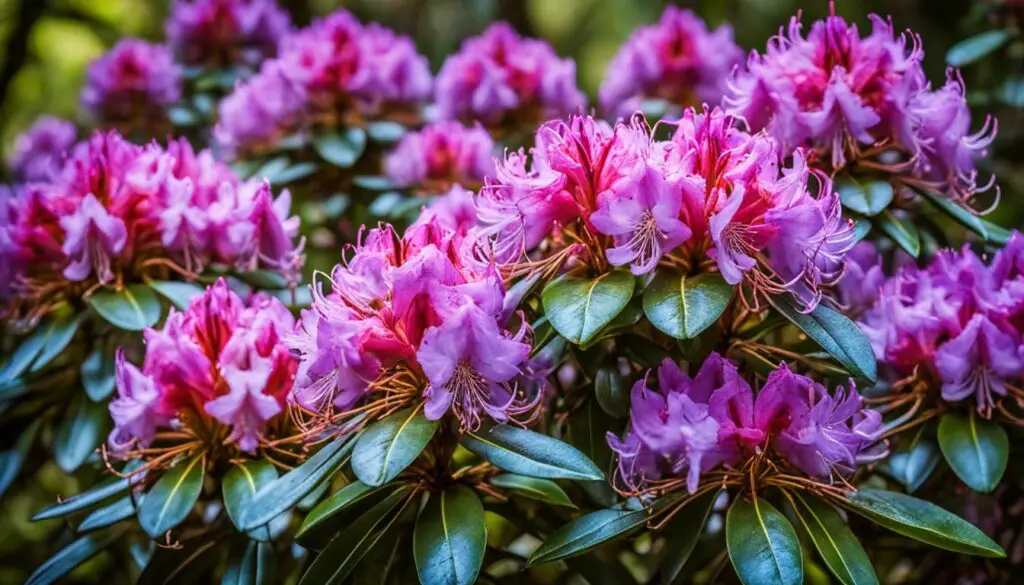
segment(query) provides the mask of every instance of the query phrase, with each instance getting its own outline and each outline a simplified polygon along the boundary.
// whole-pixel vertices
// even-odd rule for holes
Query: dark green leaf
[[[73,400],[54,436],[52,445],[54,460],[61,469],[67,473],[73,472],[89,457],[105,438],[109,430],[110,414],[106,404],[94,402],[84,393],[78,393]]]
[[[1010,230],[981,218],[977,217],[979,223],[987,234],[985,237],[988,242],[996,244],[1000,246],[1005,246],[1011,238],[1012,234]]]
[[[83,386],[89,398],[95,402],[101,402],[107,399],[113,392],[116,386],[115,355],[99,343],[89,354],[83,362],[80,371]]]
[[[441,492],[433,494],[417,518],[413,539],[414,558],[420,583],[431,585],[471,585],[475,582],[483,561],[487,542],[487,533],[483,507],[478,497],[470,488],[457,484]]]
[[[921,487],[932,473],[941,459],[941,453],[935,443],[929,440],[919,439],[909,449],[896,451],[884,462],[893,478],[902,483],[906,488],[908,493],[912,493]]]
[[[270,270],[254,270],[236,273],[235,277],[247,284],[255,288],[263,290],[283,289],[288,286],[288,281],[281,273]]]
[[[862,331],[854,322],[832,309],[820,304],[810,313],[804,314],[789,296],[770,296],[769,301],[773,307],[792,322],[827,352],[834,357],[853,375],[874,382],[877,378],[877,366],[872,347]]]
[[[120,478],[103,484],[49,506],[38,512],[32,517],[32,521],[37,521],[61,517],[92,507],[116,495],[126,492],[129,487],[129,478]]]
[[[1009,457],[1009,438],[1005,429],[997,422],[990,420],[979,420],[973,408],[966,417],[957,413],[946,413],[941,417],[938,428],[938,442],[945,459],[956,474],[963,482],[976,491],[988,494],[997,487],[1006,469]]]
[[[68,544],[35,570],[26,582],[26,585],[47,585],[54,583],[77,567],[103,550],[119,538],[125,529],[118,527],[84,536]]]
[[[162,537],[167,531],[175,527],[188,516],[201,492],[205,473],[205,454],[201,454],[180,461],[160,478],[145,496],[138,512],[139,524],[148,535],[155,539]]]
[[[613,419],[599,407],[595,400],[588,400],[571,415],[568,422],[569,430],[569,441],[596,464],[599,469],[609,469],[612,464],[612,452],[607,443],[606,434],[609,430],[616,432],[621,431],[623,425]],[[618,499],[608,482],[603,480],[581,482],[582,486],[592,501],[600,506],[609,507],[615,504]]]
[[[139,495],[135,500],[131,495],[122,498],[112,503],[97,509],[93,511],[84,518],[77,528],[77,532],[82,533],[106,527],[134,516],[137,511],[136,500],[141,500],[143,496]]]
[[[295,537],[298,542],[305,547],[320,550],[332,536],[350,522],[354,515],[365,511],[365,503],[376,503],[377,496],[387,491],[388,486],[373,487],[357,481],[347,485],[313,508],[305,518]]]
[[[383,144],[392,144],[397,142],[407,131],[404,125],[396,122],[384,121],[378,121],[369,123],[367,130],[367,134],[372,141]]]
[[[490,479],[490,483],[494,486],[509,490],[521,496],[555,505],[575,508],[575,506],[564,491],[552,480],[530,477],[514,474],[500,474]]]
[[[17,477],[34,442],[42,421],[37,420],[22,431],[13,445],[0,453],[0,498],[4,494]]]
[[[344,168],[351,168],[360,158],[366,148],[366,133],[362,128],[352,127],[332,132],[320,134],[314,137],[313,145],[318,154],[325,160],[337,166]]]
[[[852,177],[848,177],[836,182],[836,189],[844,206],[856,212],[866,216],[874,216],[886,209],[893,199],[894,191],[892,186],[888,181],[880,180],[874,180],[860,181]]]
[[[264,525],[294,506],[308,494],[318,487],[340,467],[350,452],[353,443],[348,436],[342,436],[321,449],[301,465],[268,484],[258,491],[248,507],[242,509],[240,517],[235,519],[236,525],[240,530],[247,531]]]
[[[792,496],[798,518],[810,537],[821,557],[839,582],[843,585],[878,585],[878,579],[867,555],[859,541],[832,505],[812,496],[805,496],[799,492],[793,492]]]
[[[920,234],[917,228],[907,219],[898,217],[887,209],[874,218],[874,224],[908,254],[915,259],[919,257],[921,248]]]
[[[987,557],[1005,558],[1005,552],[979,529],[959,517],[932,503],[903,494],[884,490],[864,488],[848,494],[846,500],[839,502],[853,511],[901,535],[950,551]]]
[[[1013,75],[1006,78],[1001,87],[998,94],[1003,103],[1015,108],[1020,108],[1024,107],[1024,76],[1017,75]]]
[[[689,559],[704,530],[721,490],[713,490],[690,502],[669,521],[667,528],[666,538],[667,542],[665,559],[661,571],[661,584],[668,585],[675,581]]]
[[[726,539],[729,557],[743,585],[803,585],[803,565],[800,544],[794,529],[785,516],[763,499],[755,497],[753,501],[741,498],[731,504],[726,517]]]
[[[149,281],[148,283],[151,288],[164,297],[177,307],[182,310],[186,309],[191,299],[203,293],[203,288],[193,283],[172,281]]]
[[[728,306],[733,294],[734,288],[726,282],[720,273],[705,273],[689,277],[665,270],[659,272],[643,294],[643,307],[649,321],[661,331],[678,339],[692,339],[716,322]]]
[[[419,408],[406,408],[374,423],[361,432],[356,442],[352,456],[352,468],[358,479],[369,486],[380,486],[392,480],[416,459],[432,438],[438,427],[438,421],[432,421],[426,418]]]
[[[575,448],[561,441],[542,434],[508,425],[496,425],[485,431],[465,433],[460,440],[463,446],[501,469],[524,476],[552,479],[601,480],[604,476],[600,469],[585,455]]]
[[[395,188],[393,181],[386,176],[381,176],[362,175],[352,178],[353,185],[369,191],[381,192],[390,190]]]
[[[62,319],[54,319],[49,325],[44,345],[32,363],[31,372],[36,372],[42,369],[67,348],[78,329],[81,320],[80,316]]]
[[[256,460],[240,463],[231,468],[225,475],[222,484],[222,492],[224,504],[229,517],[237,528],[240,516],[246,508],[252,505],[253,500],[260,490],[278,478],[278,470],[267,460]],[[270,539],[269,527],[262,526],[249,530],[250,537],[259,540],[266,541]]]
[[[968,229],[987,239],[988,235],[985,223],[975,214],[942,194],[937,194],[925,189],[913,189],[919,194],[926,199],[935,207],[949,217]]]
[[[103,289],[92,294],[88,299],[93,308],[105,319],[118,328],[133,331],[140,331],[155,324],[159,320],[161,313],[160,303],[154,291],[146,285],[140,284],[135,284],[118,291]]]
[[[648,519],[648,512],[644,510],[604,509],[583,516],[560,528],[547,537],[528,559],[527,566],[533,566],[582,554],[599,545],[616,538],[623,537],[645,525]]]
[[[632,297],[635,284],[634,276],[625,270],[617,269],[592,279],[575,276],[570,274],[564,275],[548,284],[542,291],[542,299],[545,313],[553,326],[561,335],[571,342],[582,345],[590,341],[626,307]]]
[[[205,532],[177,542],[181,546],[171,547],[154,547],[135,585],[173,585],[197,583],[205,583],[214,570],[215,566],[223,559],[223,546],[228,544],[222,531],[218,536],[215,532]]]
[[[1013,36],[1008,29],[996,29],[983,32],[967,39],[960,41],[950,48],[946,56],[947,64],[953,67],[962,67],[976,61],[997,50],[1008,42]]]
[[[0,383],[7,383],[16,379],[24,373],[37,358],[45,346],[51,330],[54,325],[54,321],[46,320],[38,325],[31,335],[24,340],[15,350],[7,361],[4,367],[0,372]]]
[[[236,538],[231,547],[228,557],[228,561],[220,585],[269,585],[275,582],[274,578],[276,559],[272,544],[251,540],[247,538]]]
[[[614,367],[605,366],[598,369],[594,383],[596,400],[604,411],[615,418],[623,418],[629,414],[630,401],[629,388],[619,371]]]

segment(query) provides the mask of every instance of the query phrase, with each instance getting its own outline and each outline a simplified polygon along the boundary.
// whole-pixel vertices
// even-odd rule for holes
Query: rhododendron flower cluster
[[[508,23],[496,23],[487,28],[480,36],[465,40],[459,52],[446,59],[438,75],[435,94],[439,115],[443,118],[482,122],[490,128],[514,121],[534,124],[546,119],[563,116],[580,111],[586,103],[586,96],[577,88],[575,63],[570,59],[560,59],[549,44],[544,41],[520,37]]]
[[[228,152],[269,146],[283,135],[315,125],[333,126],[383,114],[388,108],[408,109],[427,99],[431,92],[432,78],[426,58],[418,53],[412,41],[376,24],[363,25],[347,11],[339,10],[303,29],[290,33],[281,39],[277,57],[263,62],[259,72],[252,78],[240,84],[221,102],[215,135],[218,141]]]
[[[511,309],[506,307],[505,289],[496,269],[476,259],[474,236],[443,228],[437,221],[414,225],[401,238],[389,225],[366,231],[349,259],[332,272],[333,291],[325,293],[318,284],[313,287],[313,307],[302,314],[299,330],[288,342],[301,358],[294,400],[304,408],[319,411],[333,407],[343,411],[357,405],[379,403],[390,409],[422,400],[427,418],[437,420],[451,410],[464,429],[477,429],[485,416],[499,422],[528,419],[540,398],[528,399],[515,383],[530,352],[526,326],[514,332],[507,330]],[[395,372],[405,372],[415,381],[398,395]]]
[[[690,11],[669,5],[656,24],[637,28],[610,63],[600,89],[600,103],[604,111],[622,116],[627,116],[640,109],[644,98],[659,98],[678,106],[698,106],[704,103],[718,104],[727,90],[727,81],[733,70],[742,61],[743,53],[733,40],[732,27],[726,24],[710,32],[705,23]]]
[[[155,123],[166,119],[166,110],[180,99],[182,90],[182,69],[174,60],[172,51],[167,46],[148,43],[137,39],[126,39],[119,42],[108,52],[89,67],[86,82],[81,94],[81,103],[88,117],[101,126],[109,126],[124,130],[152,128]]]
[[[38,119],[31,128],[17,138],[14,147],[14,151],[8,159],[8,167],[17,180],[25,182],[47,181],[53,179],[63,163],[64,159],[76,142],[76,129],[73,123],[57,118],[44,116]]]
[[[384,161],[384,168],[388,177],[397,185],[403,187],[413,187],[429,193],[443,192],[455,184],[470,186],[482,184],[485,177],[494,173],[495,146],[492,138],[481,126],[467,127],[456,121],[440,121],[428,125],[419,131],[407,133]]]
[[[609,432],[608,443],[618,455],[618,476],[629,490],[638,490],[653,482],[678,476],[685,477],[688,491],[694,494],[703,475],[719,467],[736,468],[765,450],[776,465],[783,463],[808,476],[824,480],[851,473],[859,463],[875,459],[885,450],[878,447],[882,418],[876,411],[864,409],[851,380],[849,392],[840,386],[833,392],[809,378],[792,372],[784,363],[772,373],[756,395],[732,363],[715,353],[707,358],[693,379],[669,358],[657,369],[658,391],[649,390],[647,376],[636,383],[631,391],[630,426],[622,438]]]
[[[167,37],[170,45],[184,63],[189,65],[224,66],[239,63],[255,63],[262,59],[274,56],[279,39],[291,30],[291,19],[287,12],[281,9],[274,0],[177,0],[172,6],[170,15],[165,25]]]
[[[183,429],[204,440],[212,440],[221,434],[202,421],[212,419],[230,429],[223,442],[236,444],[242,451],[255,452],[264,436],[268,422],[284,412],[298,364],[281,340],[293,329],[296,320],[278,299],[257,293],[244,301],[221,278],[203,294],[192,299],[184,312],[171,311],[162,329],[145,330],[146,355],[141,369],[126,360],[123,350],[118,354],[116,370],[118,394],[109,407],[115,426],[108,440],[115,452],[150,445],[160,430]]]
[[[872,34],[862,37],[857,27],[834,15],[814,23],[805,39],[798,16],[792,19],[787,32],[771,40],[764,54],[751,53],[746,69],[737,75],[724,102],[729,112],[744,117],[753,130],[767,129],[787,153],[796,147],[809,147],[835,171],[856,159],[893,147],[902,151],[917,177],[944,186],[953,197],[967,204],[978,189],[974,158],[984,154],[995,133],[995,123],[988,119],[980,132],[970,135],[970,115],[959,76],[951,71],[945,86],[932,92],[921,65],[924,54],[919,37],[912,33],[896,36],[892,23],[872,14]]]
[[[854,243],[852,222],[842,219],[839,200],[825,178],[820,178],[822,196],[813,196],[807,184],[812,174],[799,150],[790,167],[780,169],[775,142],[763,134],[751,135],[739,129],[733,118],[716,109],[701,113],[689,108],[678,122],[671,140],[655,141],[640,117],[611,126],[586,116],[546,123],[537,132],[530,165],[524,152],[511,153],[482,191],[479,206],[483,232],[496,238],[496,257],[509,261],[534,248],[557,227],[576,226],[576,237],[590,243],[591,251],[616,266],[629,265],[634,274],[646,274],[667,256],[693,268],[711,260],[729,284],[750,283],[757,294],[791,291],[810,309],[820,300],[822,285],[832,284],[842,273],[845,254]]]
[[[983,416],[990,416],[1003,397],[1024,378],[1024,236],[1015,231],[1009,245],[997,252],[988,266],[966,246],[961,251],[942,251],[923,269],[907,263],[880,286],[875,303],[860,319],[859,323],[872,344],[876,358],[897,377],[916,374],[941,386],[942,399],[952,402],[972,399]]]
[[[54,182],[27,184],[17,198],[9,200],[0,227],[4,265],[13,267],[14,301],[53,300],[63,294],[73,294],[78,283],[88,285],[130,282],[148,269],[169,265],[186,274],[197,274],[204,265],[216,262],[241,270],[271,267],[292,278],[301,261],[301,246],[295,245],[299,219],[289,216],[290,198],[286,190],[275,200],[266,181],[252,180],[243,182],[206,150],[196,153],[186,140],[172,141],[165,150],[155,143],[143,147],[132,144],[115,132],[96,131],[88,141],[79,145]]]

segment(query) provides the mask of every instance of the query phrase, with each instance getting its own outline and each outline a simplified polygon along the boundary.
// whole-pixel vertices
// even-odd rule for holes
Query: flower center
[[[445,387],[453,395],[452,408],[454,413],[464,427],[468,429],[478,429],[481,421],[481,406],[490,400],[489,386],[487,380],[475,370],[467,360],[461,360],[456,367],[450,379]]]
[[[637,264],[643,265],[660,257],[662,252],[659,241],[664,238],[664,234],[659,228],[651,210],[646,210],[638,221],[633,225],[633,233],[627,245],[637,256],[636,260]]]

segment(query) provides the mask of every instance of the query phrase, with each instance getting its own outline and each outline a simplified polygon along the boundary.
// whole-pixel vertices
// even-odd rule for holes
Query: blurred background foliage
[[[169,0],[0,0],[0,155],[7,156],[15,137],[42,113],[77,119],[79,92],[87,65],[125,35],[160,41]],[[608,62],[635,27],[656,21],[667,3],[663,0],[364,0],[341,2],[334,0],[280,0],[300,26],[343,5],[365,21],[377,21],[415,38],[420,50],[428,56],[435,71],[465,38],[478,33],[495,20],[509,20],[521,33],[546,38],[560,53],[577,61],[579,82],[593,101]],[[1012,30],[1015,40],[964,70],[971,101],[976,106],[975,127],[980,127],[985,111],[1000,118],[1000,135],[983,170],[997,173],[1004,201],[989,219],[1007,227],[1019,227],[1024,219],[1024,172],[1020,163],[1024,156],[1020,123],[1024,105],[1024,44],[1017,32],[1024,1],[1009,0],[838,0],[835,11],[867,29],[869,12],[891,15],[897,29],[912,29],[923,37],[926,69],[933,85],[944,82],[947,50],[959,41],[993,28]],[[32,461],[27,468],[36,470],[32,488],[8,495],[0,506],[0,583],[18,583],[54,549],[53,536],[59,533],[60,520],[31,524],[30,514],[60,494],[77,493],[79,480],[62,474],[52,462]],[[763,49],[768,39],[802,9],[805,23],[825,15],[829,9],[827,0],[694,0],[678,3],[695,11],[712,26],[731,22],[737,42],[746,49]],[[75,571],[71,581],[92,582],[129,563],[104,552]]]

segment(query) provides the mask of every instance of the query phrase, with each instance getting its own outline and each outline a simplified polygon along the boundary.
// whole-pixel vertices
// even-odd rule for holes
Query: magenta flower
[[[411,38],[397,34],[393,31],[373,22],[365,27],[363,34],[363,50],[374,74],[373,100],[398,104],[411,104],[429,99],[432,89],[433,80],[427,59],[417,51],[416,45]]]
[[[180,68],[174,61],[171,50],[167,46],[151,44],[135,39],[126,39],[119,42],[107,53],[89,67],[85,86],[81,95],[82,105],[89,117],[100,124],[131,128],[145,128],[151,126],[154,120],[163,120],[166,116],[166,110],[180,99],[182,81]]]
[[[103,205],[99,203],[94,195],[90,193],[81,201],[78,209],[72,214],[61,218],[60,224],[66,233],[63,250],[70,262],[62,274],[71,281],[81,281],[87,279],[91,273],[101,283],[110,282],[114,277],[111,268],[112,259],[118,257],[125,248],[127,235],[125,223],[120,219],[111,215]]]
[[[479,36],[466,40],[459,52],[447,58],[438,75],[435,96],[440,116],[446,119],[478,120],[489,126],[495,126],[512,121],[537,123],[545,119],[564,116],[578,111],[585,105],[586,97],[576,86],[574,61],[567,59],[560,59],[546,42],[520,37],[508,23],[495,23]]]
[[[444,228],[462,234],[466,234],[477,225],[477,213],[473,193],[456,184],[445,194],[434,200],[430,205],[423,208],[414,225],[419,226],[435,222]]]
[[[882,263],[881,255],[873,243],[866,240],[858,243],[851,249],[847,257],[846,271],[836,288],[839,301],[854,315],[861,313],[872,305],[878,297],[885,279]]]
[[[158,428],[167,427],[171,418],[161,412],[161,395],[153,381],[125,359],[124,351],[119,349],[116,360],[116,378],[118,394],[110,403],[109,408],[115,427],[108,441],[115,450],[126,448],[134,442],[142,446],[147,446],[151,443]]]
[[[18,136],[14,145],[14,151],[8,159],[8,166],[12,173],[18,180],[26,182],[49,181],[55,179],[67,155],[76,141],[76,129],[73,123],[57,118],[45,116],[40,118],[24,133]]]
[[[274,143],[292,130],[297,124],[306,101],[306,94],[302,86],[290,79],[279,60],[263,61],[258,74],[235,87],[234,91],[225,97],[219,104],[218,121],[213,133],[215,139],[228,156],[237,156],[239,152],[248,149],[270,148]]]
[[[935,367],[942,382],[942,398],[953,403],[974,396],[979,412],[986,416],[990,415],[998,396],[1006,396],[1006,380],[1019,380],[1024,372],[1024,361],[1022,357],[1022,346],[1019,333],[1013,334],[1002,331],[988,317],[976,313],[957,336],[944,343],[936,350],[934,358]]]
[[[292,29],[289,14],[280,8],[274,0],[178,0],[172,4],[170,15],[165,26],[169,44],[185,64],[218,67],[236,64],[253,64],[275,55],[278,40]]]
[[[456,183],[469,186],[481,184],[486,176],[493,175],[495,147],[491,136],[481,126],[467,127],[455,121],[440,121],[428,125],[419,131],[406,134],[391,153],[385,158],[384,165],[387,176],[397,185],[403,187],[413,187],[425,190],[435,189],[442,191]]]
[[[669,5],[657,23],[637,29],[614,57],[609,66],[599,92],[601,106],[604,111],[626,117],[641,108],[643,98],[660,98],[681,107],[719,103],[727,89],[727,80],[733,69],[741,63],[744,52],[734,43],[731,26],[723,25],[711,33],[702,20],[691,12]]]

